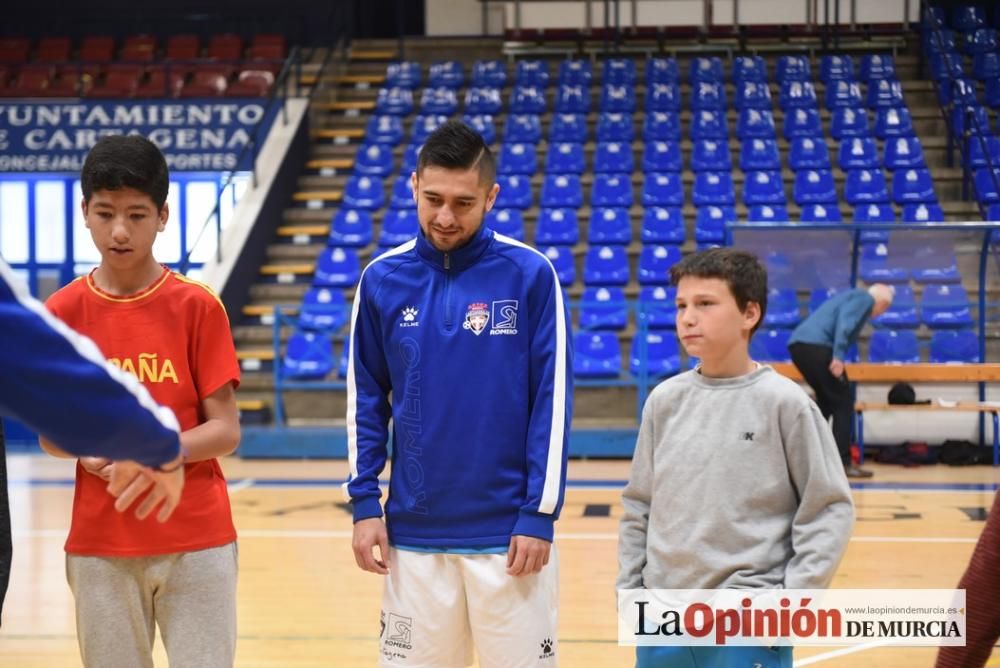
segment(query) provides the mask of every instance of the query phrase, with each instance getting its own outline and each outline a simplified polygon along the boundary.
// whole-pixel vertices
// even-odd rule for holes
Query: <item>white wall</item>
[[[477,0],[425,0],[425,28],[428,36],[466,35],[482,35],[482,4]],[[502,2],[488,4],[488,29],[491,34],[500,34],[503,28],[504,12]]]

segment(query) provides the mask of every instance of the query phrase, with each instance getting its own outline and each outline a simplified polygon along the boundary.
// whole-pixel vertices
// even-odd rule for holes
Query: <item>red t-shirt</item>
[[[221,302],[210,288],[164,268],[162,276],[140,293],[128,296],[113,296],[95,286],[92,275],[78,279],[52,295],[46,304],[50,311],[76,330],[92,339],[111,363],[137,376],[158,403],[172,408],[183,432],[202,424],[201,401],[229,383],[239,384],[239,368],[227,315]],[[134,557],[200,550],[223,545],[236,540],[226,482],[217,459],[185,464],[186,483],[180,503],[168,522],[136,519],[132,510],[120,513],[114,510],[115,499],[106,491],[107,482],[77,466],[72,521],[65,548],[68,553],[93,556]]]

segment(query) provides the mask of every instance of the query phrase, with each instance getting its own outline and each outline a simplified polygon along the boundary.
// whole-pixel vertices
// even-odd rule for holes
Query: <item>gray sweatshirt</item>
[[[829,584],[847,546],[855,517],[848,482],[830,428],[813,402],[798,385],[764,365],[752,373],[737,378],[711,379],[691,370],[657,385],[645,404],[628,484],[623,493],[624,515],[620,524],[618,589],[823,588]]]

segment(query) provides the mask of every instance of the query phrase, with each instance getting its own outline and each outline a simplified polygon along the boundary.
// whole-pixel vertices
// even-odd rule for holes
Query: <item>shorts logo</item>
[[[555,657],[555,652],[553,651],[554,641],[550,638],[546,638],[540,643],[540,647],[542,652],[538,658],[541,659],[547,659]]]
[[[383,611],[381,616],[382,620],[382,629],[380,635],[382,639],[382,654],[387,661],[398,659],[405,660],[407,656],[406,651],[413,649],[412,642],[412,618],[402,616],[391,612],[387,614]]]
[[[498,300],[492,302],[492,318],[491,335],[517,335],[518,300]]]
[[[464,329],[469,330],[478,336],[484,331],[490,318],[489,309],[485,303],[471,303],[468,307],[463,326]]]

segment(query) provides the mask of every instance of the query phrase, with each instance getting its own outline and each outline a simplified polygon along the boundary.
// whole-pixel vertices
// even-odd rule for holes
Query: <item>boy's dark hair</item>
[[[156,145],[146,138],[138,135],[115,135],[102,137],[87,154],[81,173],[81,187],[85,201],[89,201],[95,191],[102,190],[119,190],[123,188],[132,188],[149,196],[159,212],[163,208],[169,190],[169,171],[164,157]]]
[[[768,287],[767,271],[755,255],[751,253],[730,248],[714,248],[705,251],[688,255],[670,269],[671,282],[675,287],[683,277],[716,278],[726,282],[741,312],[745,311],[749,302],[756,302],[760,308],[760,319],[751,331],[751,337],[763,322],[767,307]]]
[[[491,151],[478,132],[461,122],[450,120],[443,124],[429,136],[419,152],[417,166],[418,177],[426,166],[434,166],[449,169],[468,170],[478,166],[480,183],[490,187],[494,184],[496,176],[496,161]]]

